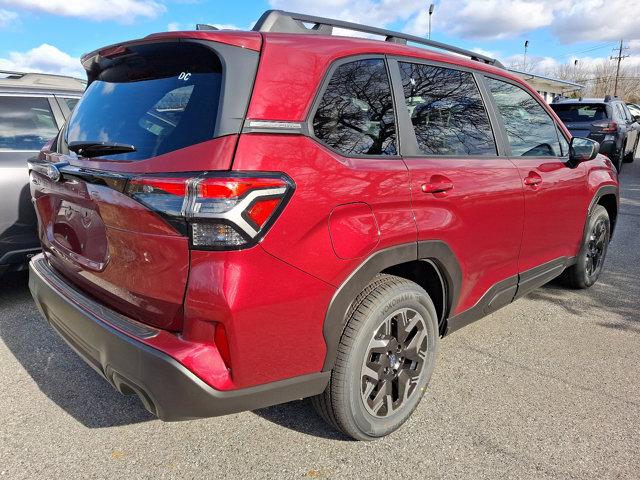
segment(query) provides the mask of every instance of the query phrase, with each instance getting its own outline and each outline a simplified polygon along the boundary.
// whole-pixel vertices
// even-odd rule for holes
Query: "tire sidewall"
[[[357,340],[347,362],[347,375],[345,376],[348,402],[348,411],[358,430],[372,438],[384,436],[400,427],[409,417],[419,403],[425,391],[435,367],[439,337],[437,317],[433,303],[422,289],[418,286],[406,285],[392,290],[380,301],[378,307],[369,314],[358,334]],[[361,371],[363,362],[369,346],[369,342],[384,320],[395,311],[402,308],[412,308],[422,315],[426,325],[428,341],[428,348],[420,379],[415,391],[402,408],[388,417],[382,418],[375,417],[366,410],[361,397]]]
[[[590,287],[597,281],[602,271],[602,266],[597,275],[591,277],[587,274],[586,265],[589,238],[594,227],[601,218],[606,218],[607,230],[602,262],[606,261],[606,255],[608,251],[608,245],[610,240],[611,230],[611,223],[607,212],[605,208],[599,205],[597,205],[589,216],[587,226],[586,233],[584,236],[582,247],[576,263],[576,272],[578,275],[578,280],[581,287]]]

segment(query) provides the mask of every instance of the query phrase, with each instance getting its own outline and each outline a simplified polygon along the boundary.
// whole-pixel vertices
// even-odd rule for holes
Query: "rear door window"
[[[66,141],[100,141],[130,144],[136,148],[136,152],[105,156],[104,160],[136,160],[147,159],[212,139],[214,135],[220,98],[223,68],[220,58],[210,49],[194,43],[172,43],[163,45],[149,44],[128,47],[129,53],[114,60],[113,64],[102,70],[90,84],[74,110],[66,130]]]
[[[0,151],[39,151],[44,144],[56,136],[58,129],[48,98],[44,97],[0,96]]]
[[[562,156],[555,122],[552,118],[534,97],[528,92],[516,85],[492,78],[487,78],[487,85],[493,97],[504,124],[511,150],[512,156],[553,156],[558,157]]]
[[[383,155],[397,155],[395,116],[389,79],[384,59],[364,59],[343,64],[336,68],[326,88],[313,118],[313,130],[316,137],[326,145],[346,156]]]
[[[475,155],[497,155],[495,142],[489,119],[478,88],[471,73],[442,67],[411,63],[399,62],[404,92],[405,102],[408,109],[416,136],[420,153],[427,155],[454,155],[458,156]]]

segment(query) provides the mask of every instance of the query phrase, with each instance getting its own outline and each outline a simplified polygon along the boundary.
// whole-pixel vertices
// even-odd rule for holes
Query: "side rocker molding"
[[[374,253],[361,263],[359,267],[344,281],[334,294],[326,313],[323,330],[327,351],[322,371],[332,370],[337,354],[338,345],[347,321],[346,315],[353,301],[357,296],[371,281],[378,274],[386,269],[403,263],[425,259],[432,261],[437,267],[447,284],[446,288],[449,293],[449,312],[455,306],[459,294],[462,275],[458,262],[453,252],[445,242],[435,240],[401,245],[385,249]]]
[[[569,266],[575,263],[575,258],[561,257],[503,280],[492,286],[480,299],[474,306],[448,319],[445,336],[492,313],[551,281],[558,276]]]

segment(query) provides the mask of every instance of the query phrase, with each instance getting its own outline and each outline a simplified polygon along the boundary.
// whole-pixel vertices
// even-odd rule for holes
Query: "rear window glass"
[[[209,49],[198,44],[180,43],[164,43],[129,47],[125,55],[114,59],[113,64],[104,69],[90,85],[77,105],[69,122],[66,135],[67,142],[82,141],[114,142],[134,145],[136,152],[104,156],[104,160],[139,160],[153,157],[209,140],[214,136],[222,79],[222,65],[217,55]]]
[[[552,104],[551,106],[561,120],[566,123],[577,122],[590,122],[607,119],[606,107],[604,105],[592,104]]]
[[[0,96],[0,151],[15,151],[19,150],[28,151],[39,151],[45,143],[56,136],[58,129],[47,97],[36,97]]]

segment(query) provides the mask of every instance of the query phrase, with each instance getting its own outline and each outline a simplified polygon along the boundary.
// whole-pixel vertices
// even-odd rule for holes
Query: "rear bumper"
[[[40,311],[59,335],[93,368],[123,394],[137,394],[147,409],[162,420],[169,421],[215,416],[264,407],[318,394],[324,390],[328,381],[329,372],[321,372],[244,389],[229,391],[221,391],[213,389],[172,357],[136,339],[154,335],[154,329],[146,327],[102,306],[70,285],[51,268],[43,255],[39,255],[31,260],[29,284],[32,295]]]

